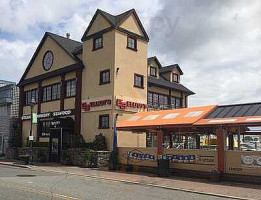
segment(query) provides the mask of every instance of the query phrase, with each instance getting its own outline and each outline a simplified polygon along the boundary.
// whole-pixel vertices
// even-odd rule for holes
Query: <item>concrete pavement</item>
[[[201,179],[179,177],[161,178],[156,176],[136,174],[132,174],[124,172],[114,172],[103,170],[92,169],[75,167],[76,166],[64,166],[56,164],[48,164],[42,164],[39,166],[32,165],[30,168],[37,171],[56,172],[61,173],[88,177],[97,178],[105,180],[110,180],[128,183],[132,183],[147,186],[159,187],[167,189],[174,189],[174,190],[191,192],[199,194],[207,194],[215,196],[224,197],[228,197],[236,199],[261,199],[261,186],[256,185],[245,184],[226,182],[212,183],[207,180]],[[4,164],[8,164],[12,165],[12,162],[4,162]]]
[[[26,199],[41,200],[52,199],[89,200],[103,199],[110,200],[123,200],[127,199],[134,200],[140,199],[145,200],[171,199],[200,200],[223,200],[228,198],[215,197],[207,195],[196,194],[187,192],[165,189],[164,188],[147,186],[134,184],[127,184],[122,182],[86,177],[47,171],[43,171],[6,166],[0,165],[0,192],[1,196],[0,199],[6,200],[21,199]]]

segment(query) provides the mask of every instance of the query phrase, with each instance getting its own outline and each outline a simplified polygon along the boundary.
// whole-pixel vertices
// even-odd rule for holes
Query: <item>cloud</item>
[[[261,97],[261,93],[257,92],[261,90],[260,78],[261,70],[261,20],[261,1],[177,1],[173,1],[164,1],[161,11],[154,16],[157,22],[162,21],[159,28],[152,19],[150,23],[151,41],[151,53],[158,55],[165,63],[169,64],[174,62],[179,64],[186,73],[182,79],[184,84],[198,94],[190,98],[190,105],[239,103],[253,101],[260,101]]]
[[[261,71],[261,2],[257,0],[200,0],[167,0],[163,1],[139,0],[128,1],[94,0],[89,1],[73,0],[58,0],[54,1],[48,0],[1,0],[0,5],[0,14],[5,17],[0,17],[0,66],[2,70],[0,78],[15,81],[19,80],[42,37],[45,31],[49,31],[63,35],[70,31],[72,39],[80,40],[83,33],[97,8],[101,9],[113,14],[118,14],[134,7],[150,37],[149,50],[149,55],[157,55],[163,65],[178,63],[185,73],[182,77],[182,83],[197,94],[189,98],[190,105],[223,104],[261,101],[261,91],[260,79]]]

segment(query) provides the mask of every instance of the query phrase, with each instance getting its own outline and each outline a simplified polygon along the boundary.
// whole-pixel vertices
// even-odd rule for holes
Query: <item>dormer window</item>
[[[172,80],[173,82],[177,82],[178,83],[179,82],[178,75],[178,74],[173,73],[172,76]]]
[[[127,48],[137,51],[137,42],[136,38],[129,36],[128,35],[127,42]]]
[[[99,49],[103,47],[103,40],[101,35],[100,37],[94,38],[93,41],[93,50],[95,50]]]
[[[156,67],[152,67],[151,65],[150,70],[150,76],[156,77],[157,75],[157,68]]]

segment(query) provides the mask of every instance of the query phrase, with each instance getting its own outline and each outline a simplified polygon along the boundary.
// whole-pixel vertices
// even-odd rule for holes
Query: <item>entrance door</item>
[[[61,138],[62,130],[60,129],[51,129],[50,138],[50,161],[53,162],[60,162],[61,146]]]

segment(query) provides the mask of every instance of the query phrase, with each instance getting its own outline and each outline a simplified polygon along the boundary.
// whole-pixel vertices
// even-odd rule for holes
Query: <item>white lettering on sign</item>
[[[43,114],[39,114],[38,113],[37,118],[50,118],[51,117],[51,113],[44,113]]]
[[[65,111],[53,112],[53,117],[62,116],[64,116],[71,115],[72,111],[71,110],[67,110]]]

